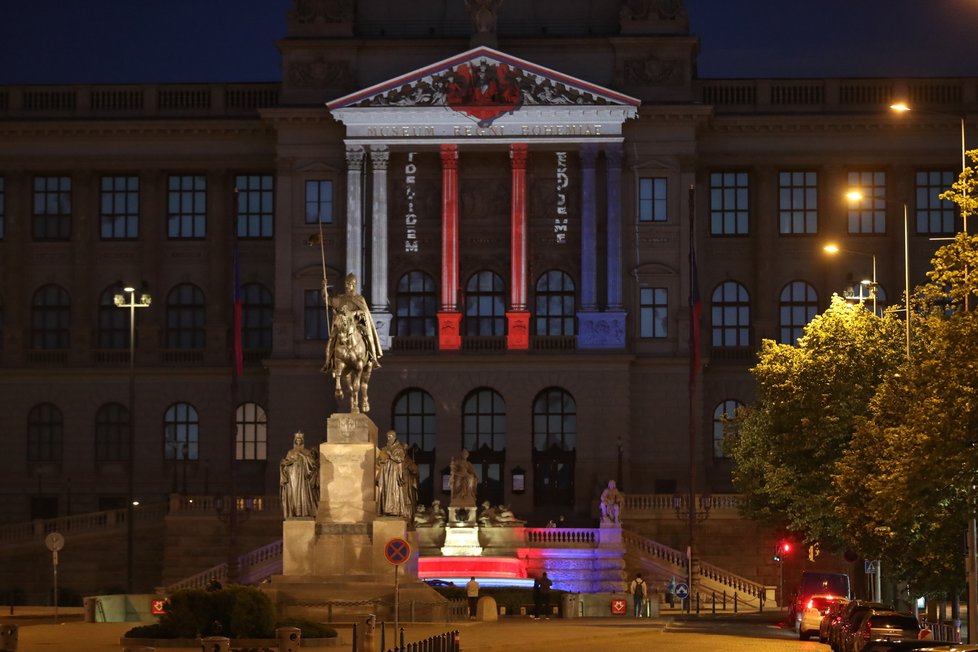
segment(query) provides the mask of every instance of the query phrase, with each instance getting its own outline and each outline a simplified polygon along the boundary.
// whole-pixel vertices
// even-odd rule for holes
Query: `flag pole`
[[[695,254],[695,188],[691,184],[688,192],[689,214],[689,301],[690,317],[689,354],[690,358],[688,388],[688,446],[689,450],[688,525],[687,572],[688,585],[691,595],[693,590],[693,578],[694,534],[696,517],[694,504],[696,475],[695,464],[696,437],[694,399],[695,386],[699,365],[699,352],[700,342],[699,331],[700,303]],[[687,601],[687,611],[691,606]]]

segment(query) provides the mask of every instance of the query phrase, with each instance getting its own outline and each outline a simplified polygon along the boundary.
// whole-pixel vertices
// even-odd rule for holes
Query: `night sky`
[[[285,34],[285,16],[292,0],[0,0],[0,84],[134,83],[253,81],[280,80],[280,61],[274,42]],[[978,0],[686,0],[692,32],[702,39],[697,71],[702,78],[729,77],[978,76]]]

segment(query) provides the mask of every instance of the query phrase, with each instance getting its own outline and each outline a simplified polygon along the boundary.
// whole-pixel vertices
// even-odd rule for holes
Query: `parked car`
[[[847,633],[846,642],[842,648],[847,652],[862,652],[877,642],[893,642],[926,640],[931,638],[929,629],[923,629],[916,616],[911,613],[885,610],[870,609],[862,612],[854,621]]]
[[[926,640],[920,640],[916,641],[905,641],[901,642],[885,641],[873,641],[862,649],[865,652],[978,652],[978,646],[974,646],[965,644],[958,644],[947,642],[938,642]]]
[[[849,602],[847,599],[837,599],[829,605],[829,608],[823,616],[819,624],[818,638],[820,643],[827,643],[831,627],[841,618],[842,613]]]
[[[788,621],[796,623],[805,605],[811,596],[818,595],[835,595],[848,599],[852,597],[848,574],[843,573],[814,571],[803,571],[794,598],[789,605]]]
[[[813,595],[804,604],[799,607],[796,619],[796,628],[800,640],[808,640],[812,634],[818,634],[822,620],[832,605],[841,602],[847,602],[846,598],[837,595],[830,594],[826,595]]]
[[[852,600],[846,606],[837,620],[830,629],[828,637],[828,642],[833,651],[837,652],[841,652],[846,649],[845,645],[848,631],[852,625],[852,621],[859,618],[864,612],[874,609],[892,609],[890,605],[868,601],[860,600]]]

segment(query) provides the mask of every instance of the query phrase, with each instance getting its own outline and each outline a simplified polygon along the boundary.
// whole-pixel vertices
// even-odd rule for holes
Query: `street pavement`
[[[535,620],[510,616],[495,622],[460,621],[447,624],[419,623],[401,623],[405,631],[405,641],[410,642],[451,630],[459,630],[461,648],[466,652],[489,652],[532,649],[544,645],[566,652],[604,651],[625,652],[654,649],[658,652],[705,650],[716,652],[779,652],[827,649],[815,642],[800,643],[794,633],[779,626],[780,614],[776,612],[757,614],[685,616],[677,612],[656,618],[644,619],[617,617]],[[119,640],[135,623],[83,623],[81,610],[60,610],[57,623],[50,610],[18,607],[12,617],[5,608],[0,616],[0,623],[18,623],[19,652],[103,652],[124,650]],[[386,648],[394,647],[393,626],[387,624]],[[341,632],[346,642],[343,646],[323,649],[350,650],[349,629]],[[189,647],[164,649],[170,652],[199,652],[200,645]],[[379,650],[379,631],[374,634],[371,650]]]

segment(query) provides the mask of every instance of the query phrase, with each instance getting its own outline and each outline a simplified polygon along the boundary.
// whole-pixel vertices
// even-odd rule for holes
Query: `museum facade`
[[[299,430],[310,445],[323,440],[328,416],[346,408],[321,370],[329,324],[321,288],[341,293],[347,273],[354,275],[375,319],[384,354],[369,383],[370,418],[408,443],[419,466],[423,504],[445,496],[448,463],[465,448],[479,476],[479,500],[507,506],[534,525],[564,513],[574,523],[591,523],[599,490],[612,478],[629,494],[732,493],[722,420],[754,396],[749,371],[762,338],[792,343],[835,293],[861,297],[862,280],[874,270],[878,311],[900,303],[904,287],[904,206],[909,217],[910,282],[921,283],[937,242],[960,228],[955,208],[936,197],[957,177],[965,118],[978,105],[978,79],[700,79],[695,75],[699,41],[678,1],[472,3],[479,12],[425,0],[392,10],[386,3],[296,0],[281,41],[281,83],[0,87],[0,429],[6,449],[0,461],[0,523],[121,507],[129,494],[143,503],[163,503],[170,494],[278,496],[279,462]],[[886,108],[898,99],[923,110],[899,117]],[[830,239],[851,253],[826,259],[821,246]],[[853,185],[863,189],[863,203],[848,206],[842,194]]]

